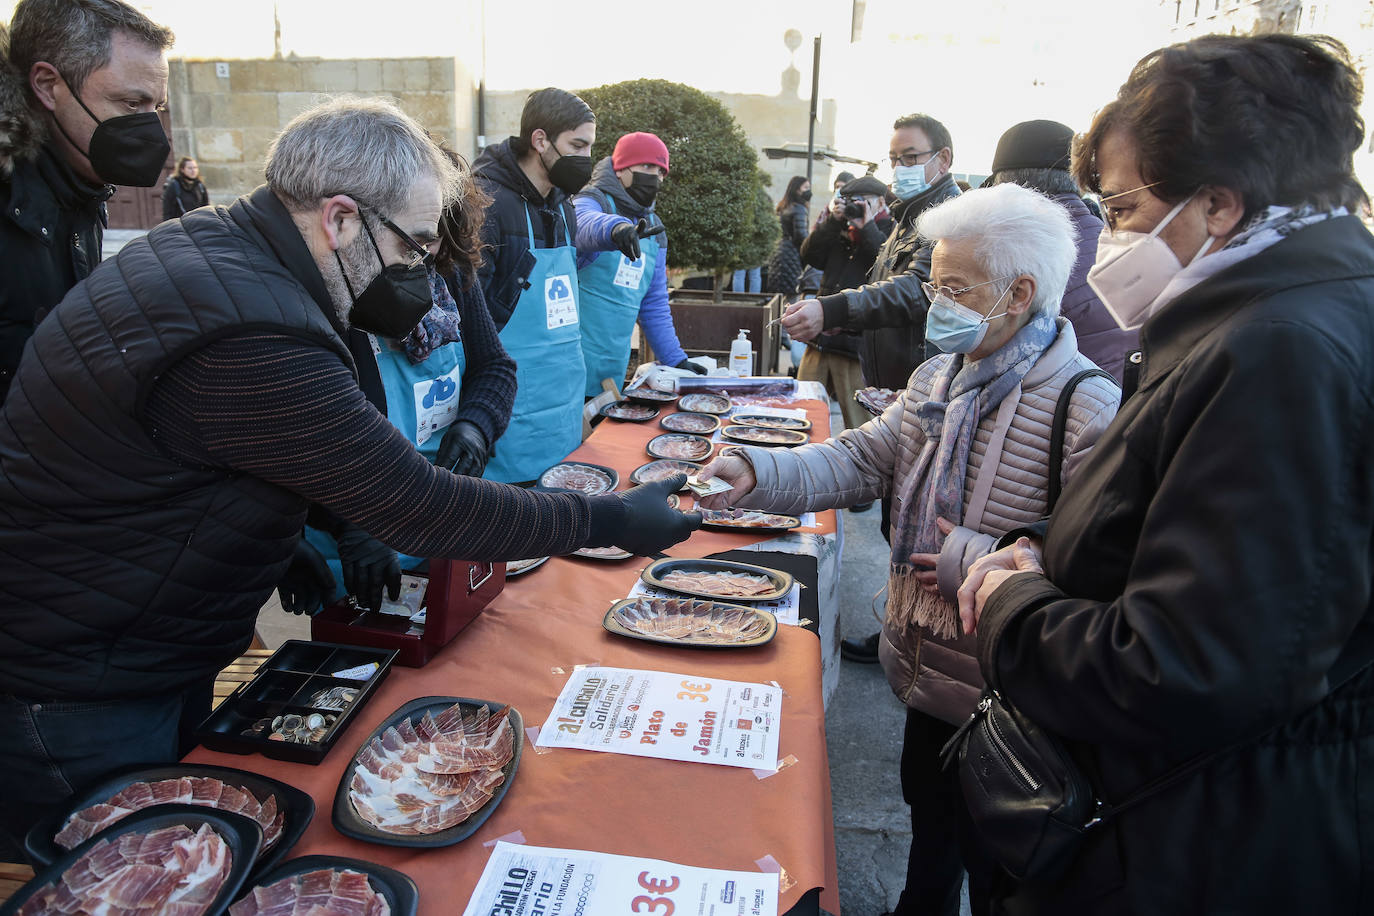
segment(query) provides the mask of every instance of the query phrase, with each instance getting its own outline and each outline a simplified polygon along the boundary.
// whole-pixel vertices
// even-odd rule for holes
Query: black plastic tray
[[[796,430],[749,426],[742,424],[732,424],[724,427],[721,431],[722,438],[745,445],[761,447],[794,447],[807,444],[811,439],[806,433]],[[739,430],[757,430],[770,433],[781,434],[792,437],[791,441],[774,442],[760,441],[743,437],[739,434]]]
[[[396,650],[289,639],[259,670],[252,680],[238,688],[197,727],[194,738],[211,750],[241,754],[259,753],[270,758],[315,765],[322,761],[388,675],[397,654]],[[299,744],[241,734],[258,720],[291,712],[304,713],[318,712],[339,717],[319,743]],[[360,689],[359,697],[343,711],[319,709],[306,705],[311,692],[328,686],[348,686]],[[331,673],[375,661],[381,667],[364,682],[330,677]]]
[[[680,397],[678,404],[679,409],[691,412],[698,412],[719,415],[729,414],[732,404],[729,395],[723,392],[683,392]],[[715,403],[718,407],[720,399],[726,403],[719,409],[711,409],[699,405],[697,400],[702,397],[718,399]],[[686,404],[682,403],[683,398],[688,399]]]
[[[570,488],[553,486],[544,482],[544,477],[555,468],[563,466],[579,466],[592,468],[608,475],[611,482],[609,488],[596,494],[586,494],[590,495],[598,495],[602,492],[614,492],[619,483],[619,473],[613,468],[582,461],[562,461],[551,466],[541,473],[537,481],[538,487],[548,490],[563,492],[580,492],[585,494],[585,491]]]
[[[779,516],[787,520],[786,524],[771,526],[748,526],[732,525],[712,520],[710,513],[716,510],[702,510],[702,527],[715,530],[739,533],[755,533],[784,532],[800,527],[801,523],[800,518],[793,516]]]
[[[643,386],[623,391],[623,398],[642,403],[667,404],[677,400],[679,395],[667,392],[663,392]]]
[[[278,810],[284,814],[282,834],[275,846],[263,852],[254,868],[254,875],[270,869],[286,855],[297,842],[314,816],[315,804],[311,796],[292,786],[259,774],[231,768],[194,764],[175,764],[157,767],[125,767],[113,772],[72,799],[67,805],[36,823],[26,836],[24,843],[26,859],[37,869],[51,864],[67,852],[54,842],[54,838],[73,813],[107,800],[123,788],[136,782],[149,782],[185,776],[211,777],[250,793],[260,801],[271,795],[276,798]],[[220,811],[207,806],[179,805],[176,807],[203,807],[207,810]]]
[[[707,437],[686,433],[665,433],[650,439],[646,446],[647,453],[653,458],[677,460],[698,463],[709,458],[714,450],[714,443]],[[669,439],[681,439],[682,437],[704,443],[705,451],[696,458],[685,458],[664,454],[660,449],[663,441]]]
[[[548,561],[549,557],[536,558],[538,560],[531,565],[523,568],[513,570],[510,565],[511,561],[507,561],[506,572],[506,578],[508,579],[526,574],[538,568]]]
[[[348,796],[349,784],[352,779],[357,757],[373,738],[380,736],[387,728],[396,725],[406,718],[422,717],[426,711],[437,713],[458,703],[468,706],[486,706],[495,713],[506,705],[495,701],[468,698],[431,696],[416,699],[402,706],[377,727],[360,745],[345,769],[336,792],[331,820],[336,830],[349,837],[382,845],[421,848],[437,848],[453,845],[466,839],[478,830],[504,798],[512,783],[521,759],[524,741],[523,720],[518,710],[513,707],[509,710],[508,719],[513,732],[513,756],[503,769],[505,778],[488,802],[457,826],[432,834],[415,836],[392,834],[379,830],[361,819],[354,810]]]
[[[702,603],[712,604],[722,608],[737,609],[752,613],[767,621],[767,629],[765,634],[747,642],[711,642],[650,635],[628,628],[615,618],[615,612],[626,606],[635,604],[643,600],[651,600],[644,596],[633,599],[624,599],[613,603],[603,619],[603,627],[609,632],[617,635],[649,642],[683,648],[726,649],[754,648],[768,644],[775,637],[778,624],[773,614],[748,606],[722,600],[702,599]]]
[[[790,574],[760,566],[723,560],[665,558],[652,563],[641,572],[641,579],[650,586],[682,594],[688,594],[710,600],[740,603],[777,600],[787,595],[793,586],[793,579]],[[717,595],[700,591],[691,591],[662,584],[662,577],[675,571],[740,572],[758,575],[766,575],[776,586],[774,591],[749,597]]]
[[[619,553],[602,555],[583,552],[594,548],[584,548],[567,555],[572,557],[600,562],[617,562],[632,558],[634,554],[619,548],[606,548],[607,550],[614,549]]]
[[[685,433],[694,435],[709,436],[719,429],[721,424],[720,417],[714,414],[698,412],[684,412],[680,411],[663,417],[659,421],[659,426],[670,432]],[[699,418],[710,422],[710,428],[702,430],[678,428],[674,425],[679,417]]]
[[[0,909],[0,916],[13,916],[31,896],[43,888],[54,883],[98,842],[117,838],[128,833],[145,833],[182,823],[194,831],[206,823],[219,834],[229,846],[232,858],[229,874],[220,891],[206,910],[206,914],[218,914],[235,898],[252,870],[262,838],[259,825],[246,816],[216,810],[201,806],[163,805],[141,810],[120,821],[58,858],[12,895]]]
[[[686,472],[689,476],[701,470],[704,466],[699,463],[677,459],[655,459],[637,468],[630,473],[629,478],[631,483],[638,485],[646,482],[642,477],[642,472],[651,467],[665,461],[669,461],[690,466],[692,470]],[[685,482],[678,492],[686,492],[688,488]]]
[[[810,420],[790,417],[778,417],[769,415],[751,414],[742,412],[734,415],[731,419],[732,424],[774,429],[782,429],[799,432],[804,432],[812,429],[812,424]]]
[[[415,916],[418,907],[419,893],[415,882],[402,872],[363,860],[327,855],[310,855],[286,861],[270,871],[245,884],[237,898],[243,899],[256,887],[266,886],[290,877],[320,870],[349,870],[366,875],[372,889],[386,899],[392,916]]]
[[[661,411],[659,407],[649,402],[628,400],[613,402],[602,407],[598,414],[604,418],[619,422],[643,423],[655,419]],[[614,411],[618,409],[630,408],[643,410],[648,408],[652,405],[652,411],[641,417],[630,417],[617,415]]]

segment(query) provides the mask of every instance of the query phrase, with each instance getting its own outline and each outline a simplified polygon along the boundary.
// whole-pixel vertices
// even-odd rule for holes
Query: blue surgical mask
[[[898,165],[894,168],[892,188],[894,194],[903,200],[909,200],[927,191],[932,186],[926,175],[927,166],[932,162],[937,160],[939,156],[933,156],[926,163],[912,166]]]
[[[985,338],[990,321],[1007,313],[992,314],[984,316],[958,303],[943,293],[939,293],[931,300],[926,323],[926,340],[944,352],[966,354],[976,349]],[[1008,287],[999,297],[993,307],[994,311],[1012,287]]]

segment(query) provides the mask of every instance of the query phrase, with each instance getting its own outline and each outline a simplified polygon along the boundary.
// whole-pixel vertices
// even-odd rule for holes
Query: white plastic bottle
[[[752,346],[746,330],[740,328],[738,336],[732,343],[730,352],[729,367],[733,375],[740,377],[746,377],[751,375],[752,365]]]

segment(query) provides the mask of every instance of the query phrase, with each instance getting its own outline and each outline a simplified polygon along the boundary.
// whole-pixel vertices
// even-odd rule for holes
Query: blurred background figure
[[[189,211],[209,204],[208,190],[199,177],[199,168],[197,163],[192,157],[182,157],[178,162],[175,172],[164,183],[162,197],[162,220],[176,219]]]

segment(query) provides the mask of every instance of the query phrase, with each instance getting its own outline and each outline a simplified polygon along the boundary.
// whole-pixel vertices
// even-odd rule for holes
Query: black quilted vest
[[[256,614],[284,571],[304,518],[307,501],[291,492],[251,476],[183,465],[163,451],[143,417],[143,404],[160,374],[180,359],[221,337],[251,329],[288,334],[332,350],[352,369],[354,360],[316,295],[327,300],[322,281],[290,216],[271,193],[262,188],[231,206],[197,210],[134,241],[74,288],[35,330],[0,416],[0,693],[59,700],[131,698],[170,693],[211,677],[249,645]]]

